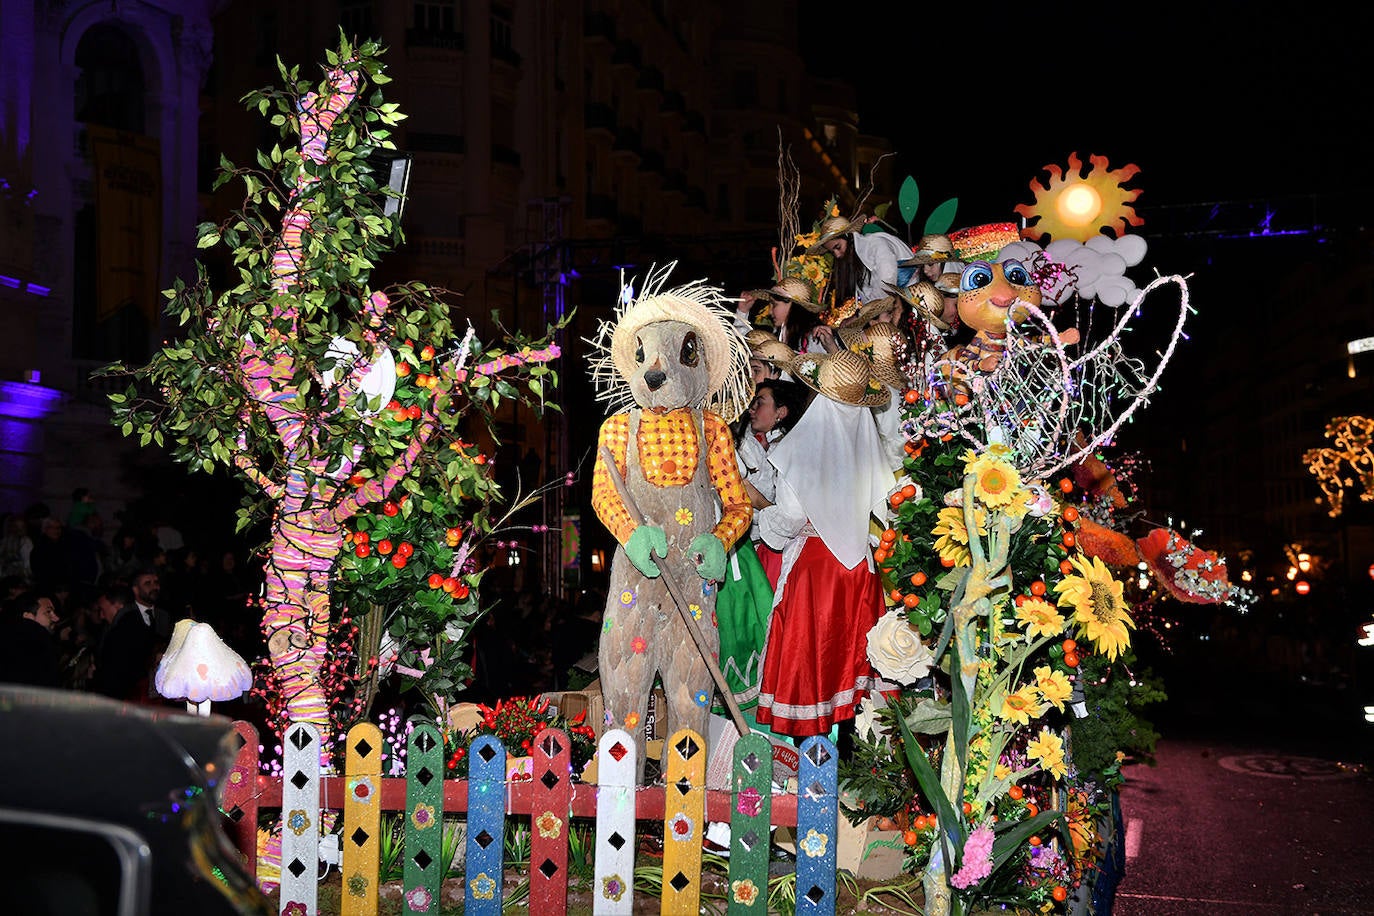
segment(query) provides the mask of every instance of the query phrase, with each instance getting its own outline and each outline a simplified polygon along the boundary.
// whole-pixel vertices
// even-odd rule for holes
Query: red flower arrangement
[[[585,711],[568,720],[554,711],[546,699],[521,696],[498,701],[494,707],[478,704],[483,720],[470,730],[453,735],[447,765],[450,777],[463,778],[467,776],[467,750],[472,742],[485,735],[492,735],[502,742],[508,754],[519,756],[529,755],[539,732],[550,727],[563,730],[570,737],[572,762],[575,772],[580,772],[595,754],[595,733],[585,722]]]

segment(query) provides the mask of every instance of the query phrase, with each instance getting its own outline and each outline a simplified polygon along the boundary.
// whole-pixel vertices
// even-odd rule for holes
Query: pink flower
[[[957,888],[966,889],[980,882],[989,876],[992,870],[992,851],[994,836],[992,829],[987,826],[980,826],[971,832],[963,849],[962,866],[950,879],[950,884]]]
[[[762,796],[756,788],[748,787],[739,793],[736,805],[738,812],[747,817],[755,817],[760,814],[762,806]]]

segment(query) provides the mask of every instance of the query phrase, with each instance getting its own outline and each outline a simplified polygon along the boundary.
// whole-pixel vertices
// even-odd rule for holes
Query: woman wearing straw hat
[[[852,220],[838,215],[823,220],[818,240],[807,250],[807,254],[816,254],[824,250],[832,255],[834,263],[830,276],[830,298],[833,308],[842,310],[851,298],[861,305],[887,296],[886,285],[905,285],[915,268],[903,268],[899,265],[913,256],[910,247],[898,237],[886,232],[862,232],[869,219],[860,214]]]
[[[764,543],[783,551],[783,565],[774,601],[756,718],[775,732],[797,737],[825,733],[834,725],[853,717],[860,699],[879,685],[866,654],[866,635],[884,610],[883,596],[868,548],[869,514],[882,515],[892,480],[868,407],[882,403],[890,397],[884,385],[872,376],[868,362],[857,353],[845,350],[824,356],[799,355],[789,363],[789,371],[818,393],[795,428],[769,452],[769,461],[777,471],[776,503],[756,513]]]
[[[818,352],[835,348],[833,339],[819,319],[824,307],[818,299],[814,285],[802,277],[784,277],[768,290],[755,291],[749,295],[768,298],[770,302],[770,315],[777,339],[799,353]]]

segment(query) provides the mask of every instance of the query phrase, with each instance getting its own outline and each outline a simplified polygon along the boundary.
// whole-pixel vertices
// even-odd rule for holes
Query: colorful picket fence
[[[465,914],[499,916],[503,903],[505,869],[518,864],[528,867],[530,913],[567,913],[570,826],[573,817],[595,819],[594,913],[628,914],[633,911],[637,820],[663,823],[662,914],[698,914],[701,896],[702,836],[708,820],[731,823],[727,900],[729,914],[766,914],[769,883],[770,826],[796,827],[796,912],[810,916],[835,913],[837,822],[837,760],[834,746],[824,737],[809,738],[801,747],[796,794],[774,794],[772,744],[760,734],[744,737],[735,745],[730,791],[706,789],[706,742],[690,729],[671,736],[665,785],[637,787],[636,744],[624,730],[607,730],[598,743],[598,784],[582,784],[571,779],[570,740],[560,729],[545,729],[533,742],[531,780],[507,781],[507,752],[497,739],[485,735],[471,745],[468,780],[445,780],[442,736],[432,725],[419,725],[408,735],[405,777],[382,777],[383,734],[374,724],[362,723],[347,732],[344,776],[323,776],[319,770],[320,738],[314,726],[298,723],[286,730],[282,778],[260,777],[257,732],[249,723],[235,723],[244,744],[227,779],[222,806],[234,822],[238,845],[256,871],[256,829],[261,811],[281,810],[281,914],[316,914],[321,817],[328,811],[342,811],[342,914],[357,916],[378,912],[382,811],[404,811],[403,894],[405,914],[437,913],[445,870],[441,847],[444,813],[466,813]],[[522,864],[503,861],[505,824],[512,817],[530,821],[530,859]]]

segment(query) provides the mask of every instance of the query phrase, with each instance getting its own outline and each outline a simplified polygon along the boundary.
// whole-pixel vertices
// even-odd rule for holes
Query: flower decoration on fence
[[[443,530],[487,533],[489,507],[499,496],[484,455],[461,438],[473,421],[485,429],[503,399],[542,405],[557,347],[517,337],[485,349],[471,331],[456,331],[450,294],[419,282],[380,290],[369,286],[369,271],[401,238],[398,221],[384,211],[395,193],[379,182],[368,160],[395,148],[391,132],[404,116],[380,92],[387,81],[378,44],[341,41],[318,84],[282,65],[283,88],[248,92],[243,101],[281,130],[286,143],[258,155],[257,168],[239,167],[222,158],[216,189],[236,179],[244,185],[244,202],[225,223],[198,226],[198,248],[225,250],[238,284],[217,292],[205,265],[167,291],[167,314],[181,329],[147,366],[131,371],[116,363],[104,372],[131,377],[127,390],[111,395],[115,424],[142,443],[168,447],[174,459],[194,470],[231,469],[252,488],[238,519],[240,529],[266,521],[266,589],[260,607],[269,656],[260,683],[278,727],[289,720],[315,723],[325,735],[365,712],[370,698],[351,701],[374,669],[384,615],[405,659],[433,647],[432,674],[421,677],[428,695],[453,687],[466,671],[457,661],[477,607],[470,595],[432,594],[419,583],[440,567],[470,590],[477,572],[456,562]],[[364,624],[362,633],[336,638],[349,616]]]

